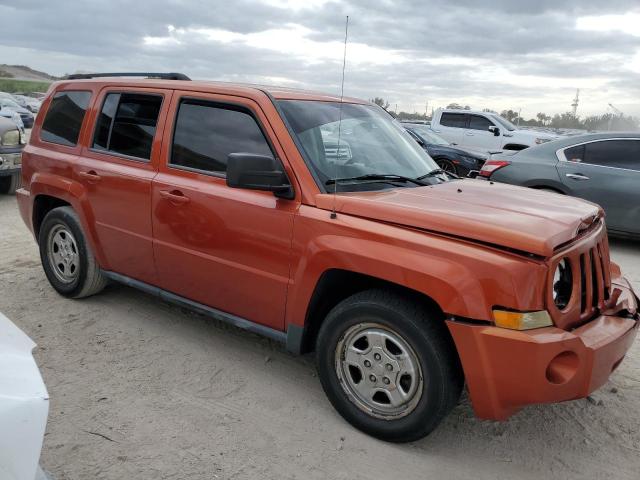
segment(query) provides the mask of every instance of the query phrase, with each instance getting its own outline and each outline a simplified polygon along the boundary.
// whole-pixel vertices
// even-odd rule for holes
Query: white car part
[[[49,396],[38,368],[32,354],[36,344],[4,315],[0,313],[0,480],[28,480],[45,477],[39,467],[39,461],[49,409]]]

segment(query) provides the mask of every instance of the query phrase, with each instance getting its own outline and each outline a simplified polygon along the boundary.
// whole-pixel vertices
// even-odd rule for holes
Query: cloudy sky
[[[541,111],[552,114],[568,111],[577,88],[581,88],[579,112],[583,115],[605,113],[610,102],[626,113],[640,116],[640,0],[397,0],[102,0],[96,1],[0,0],[0,63],[23,64],[57,75],[79,71],[181,71],[194,78],[277,84],[339,93],[345,16],[350,15],[345,94],[367,98],[380,95],[400,110],[424,112],[428,100],[430,109],[455,101],[475,108],[520,109],[527,118]]]

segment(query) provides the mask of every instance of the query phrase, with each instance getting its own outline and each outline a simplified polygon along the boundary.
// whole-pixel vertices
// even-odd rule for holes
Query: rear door
[[[171,90],[142,88],[126,89],[105,88],[100,93],[91,123],[95,127],[74,168],[73,177],[85,186],[88,203],[91,209],[98,240],[108,263],[103,268],[149,283],[156,283],[152,243],[151,204],[151,181],[157,173],[157,165],[161,147],[161,135],[171,98]]]
[[[229,188],[226,184],[226,164],[229,153],[254,153],[284,158],[284,154],[261,108],[250,99],[204,93],[176,92],[172,106],[173,128],[166,131],[160,172],[153,182],[153,209],[154,249],[160,287],[205,305],[278,330],[283,330],[294,214],[300,201],[278,198],[269,192]]]
[[[573,195],[589,200],[600,205],[605,209],[607,225],[612,230],[633,233],[640,233],[640,139],[626,139],[600,140],[566,148],[558,152],[558,170],[562,181]]]
[[[469,114],[468,128],[465,130],[461,146],[483,151],[487,151],[499,149],[501,142],[501,136],[496,136],[493,132],[489,131],[489,127],[498,125],[482,115]]]
[[[467,128],[468,120],[467,114],[454,112],[443,112],[440,119],[440,124],[434,128],[434,131],[439,134],[453,145],[462,145],[463,141],[464,133]]]

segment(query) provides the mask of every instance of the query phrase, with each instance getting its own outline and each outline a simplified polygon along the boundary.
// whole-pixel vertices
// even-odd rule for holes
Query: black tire
[[[326,394],[336,410],[353,426],[379,439],[394,442],[405,442],[417,440],[429,434],[458,402],[464,381],[461,365],[451,337],[442,319],[423,304],[406,298],[393,292],[382,290],[368,290],[349,297],[332,309],[321,326],[316,343],[316,358],[319,377]],[[398,418],[381,418],[363,410],[343,386],[345,382],[341,383],[336,360],[337,349],[349,331],[364,323],[375,322],[394,332],[411,347],[419,363],[422,373],[421,395],[410,412]]]
[[[13,175],[4,176],[0,177],[0,194],[4,194],[13,195],[20,186],[20,175],[13,174]]]
[[[458,176],[460,175],[457,166],[451,161],[447,159],[441,158],[437,158],[439,159],[435,159],[436,164],[444,171]]]
[[[53,209],[44,217],[39,233],[38,240],[42,265],[48,280],[55,290],[63,296],[70,298],[83,298],[100,292],[107,285],[107,280],[102,273],[98,264],[87,242],[77,215],[71,207],[66,206]],[[55,231],[71,232],[77,256],[77,268],[70,279],[66,281],[61,280],[57,274],[50,245],[50,235]]]

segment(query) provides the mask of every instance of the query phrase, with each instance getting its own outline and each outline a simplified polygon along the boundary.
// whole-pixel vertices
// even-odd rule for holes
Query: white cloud
[[[617,31],[640,37],[640,13],[634,13],[628,12],[628,13],[617,15],[597,15],[580,17],[576,19],[576,29],[581,30],[608,32],[612,32]]]
[[[242,44],[253,48],[274,51],[288,57],[296,57],[300,61],[308,64],[312,64],[327,60],[336,61],[342,61],[344,45],[341,41],[328,41],[322,42],[309,38],[314,31],[298,24],[286,24],[282,28],[272,29],[251,33],[244,34],[216,28],[175,28],[169,24],[166,36],[144,36],[143,45],[150,47],[161,47],[205,41],[227,44]],[[349,64],[387,64],[402,63],[409,60],[403,53],[396,50],[379,48],[356,42],[349,42],[347,48],[347,60]]]

